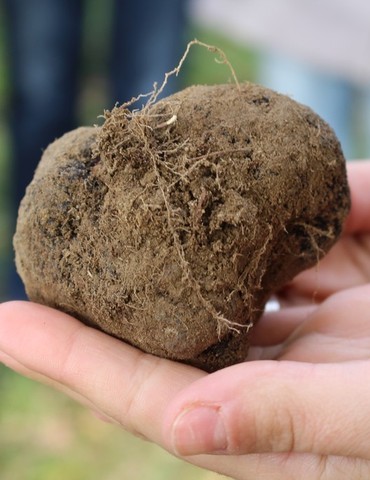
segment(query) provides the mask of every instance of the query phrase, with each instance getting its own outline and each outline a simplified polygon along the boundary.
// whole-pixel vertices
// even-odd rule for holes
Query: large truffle
[[[66,311],[85,322],[152,354],[185,362],[211,371],[244,360],[248,348],[248,332],[260,315],[269,296],[302,270],[315,264],[336,241],[349,208],[349,197],[344,158],[339,144],[331,128],[308,108],[270,90],[251,84],[191,87],[133,114],[121,106],[107,113],[103,127],[80,128],[65,135],[47,148],[21,204],[15,238],[16,263],[30,299]]]

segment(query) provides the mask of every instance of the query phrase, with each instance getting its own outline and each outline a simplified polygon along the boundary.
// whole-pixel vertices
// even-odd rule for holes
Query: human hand
[[[359,161],[348,164],[348,175],[351,188],[351,197],[352,205],[350,214],[345,224],[343,235],[338,242],[317,266],[303,272],[276,294],[281,304],[281,311],[271,314],[266,314],[254,330],[252,341],[261,347],[275,345],[281,341],[287,347],[287,337],[294,331],[294,339],[298,333],[303,337],[312,331],[318,333],[317,326],[312,322],[302,323],[308,314],[315,311],[316,306],[335,293],[358,286],[370,285],[370,161]],[[272,358],[277,352],[276,348],[270,349],[266,348],[252,349],[250,353],[250,358]],[[336,323],[336,318],[326,320]]]
[[[258,348],[260,357],[273,359],[239,364],[209,375],[194,368],[150,356],[86,326],[64,314],[42,306],[19,302],[0,305],[0,360],[21,373],[59,388],[108,419],[152,441],[198,465],[241,479],[264,480],[315,479],[368,479],[370,475],[370,449],[368,445],[370,390],[368,386],[370,337],[370,286],[363,285],[349,290],[332,289],[336,292],[317,305],[293,308],[265,316],[256,328],[253,338],[255,352]],[[354,203],[353,213],[348,222],[347,232],[365,234],[370,228],[366,226],[367,219]],[[366,163],[361,179],[368,175],[367,192],[370,192],[370,164]],[[212,421],[220,417],[224,425],[218,427],[213,438]],[[227,438],[221,437],[224,427]]]

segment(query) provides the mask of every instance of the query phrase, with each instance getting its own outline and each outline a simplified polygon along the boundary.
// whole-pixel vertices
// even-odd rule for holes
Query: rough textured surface
[[[286,97],[252,84],[242,84],[239,89],[234,85],[192,87],[133,114],[121,107],[106,113],[106,123],[100,128],[81,128],[67,134],[47,148],[22,203],[14,242],[17,266],[30,299],[68,312],[87,323],[153,354],[186,362],[210,371],[244,360],[248,347],[248,327],[258,319],[270,294],[291,279],[301,270],[313,265],[336,241],[349,208],[349,196],[344,160],[339,143],[329,126],[310,110]]]

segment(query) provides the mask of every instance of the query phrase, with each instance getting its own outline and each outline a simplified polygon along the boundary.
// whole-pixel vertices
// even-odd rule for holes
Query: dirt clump
[[[47,148],[22,202],[14,241],[17,267],[31,300],[68,312],[86,323],[152,354],[185,362],[210,371],[244,360],[247,354],[249,329],[259,318],[270,295],[302,270],[315,264],[337,240],[349,208],[349,193],[342,150],[331,128],[311,110],[282,95],[256,85],[247,83],[239,85],[193,86],[133,113],[123,106],[106,113],[103,127],[80,128],[65,135]]]

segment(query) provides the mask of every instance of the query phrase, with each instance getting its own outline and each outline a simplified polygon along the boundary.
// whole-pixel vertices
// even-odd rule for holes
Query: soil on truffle
[[[67,134],[48,147],[22,202],[14,241],[17,265],[30,299],[68,312],[85,322],[152,354],[189,363],[209,371],[245,360],[248,348],[248,332],[259,317],[270,294],[290,280],[300,271],[315,264],[336,241],[349,208],[349,194],[342,151],[331,128],[308,108],[270,90],[249,83],[240,85],[200,86],[192,87],[134,113],[120,106],[107,113],[103,127],[81,128]]]

